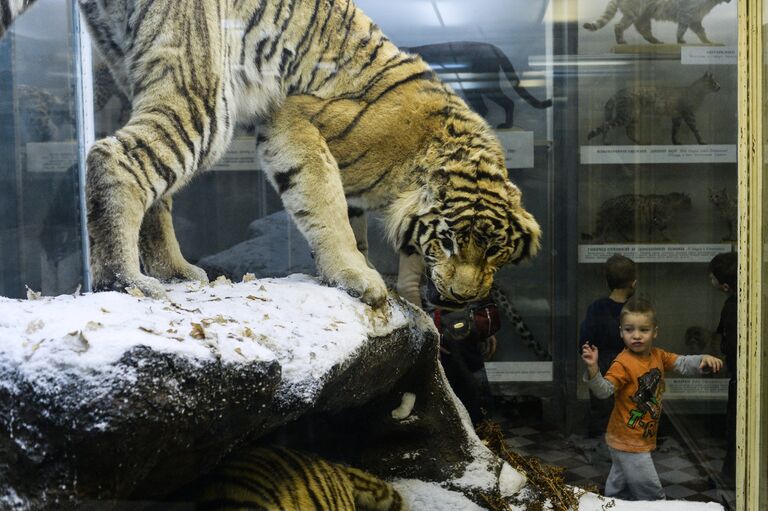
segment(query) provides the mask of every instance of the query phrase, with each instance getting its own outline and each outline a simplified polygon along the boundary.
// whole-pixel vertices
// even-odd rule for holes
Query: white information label
[[[731,244],[587,244],[579,245],[579,263],[604,263],[611,256],[616,253],[626,256],[638,263],[708,263],[717,253],[731,251]]]
[[[623,146],[581,146],[580,155],[582,164],[622,164],[655,163],[681,164],[688,163],[737,163],[737,146],[733,144],[723,144],[721,145],[657,145],[637,146],[633,145]]]
[[[256,153],[256,141],[254,137],[238,137],[232,141],[227,151],[214,166],[209,169],[213,171],[254,171],[259,170]]]
[[[738,56],[737,47],[733,46],[722,46],[718,47],[706,46],[681,46],[681,63],[685,65],[708,65],[712,64],[731,65],[736,65]]]
[[[522,131],[499,129],[496,133],[505,150],[505,157],[506,167],[510,169],[519,168],[534,168],[534,139],[532,131]]]
[[[553,382],[553,373],[552,362],[487,362],[485,365],[489,382]]]
[[[728,378],[665,378],[665,386],[664,399],[716,400],[727,400],[728,388]]]
[[[31,142],[26,144],[27,166],[27,172],[64,172],[77,162],[77,143],[73,141],[70,142]]]

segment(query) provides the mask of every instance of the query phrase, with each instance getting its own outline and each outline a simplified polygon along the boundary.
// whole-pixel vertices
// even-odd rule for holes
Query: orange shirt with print
[[[655,449],[657,429],[662,407],[661,401],[664,390],[664,372],[672,370],[678,355],[653,347],[649,355],[638,355],[627,349],[620,353],[612,363],[604,377],[615,386],[615,398],[614,407],[607,426],[606,439],[607,444],[615,449],[627,452],[647,452]]]

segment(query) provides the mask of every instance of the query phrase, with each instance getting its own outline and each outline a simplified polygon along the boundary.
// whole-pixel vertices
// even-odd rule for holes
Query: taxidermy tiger
[[[654,44],[663,43],[652,34],[651,27],[652,20],[672,21],[677,23],[677,43],[685,44],[684,35],[689,28],[696,34],[702,43],[711,44],[702,23],[703,18],[715,7],[721,3],[729,3],[731,0],[610,0],[602,16],[594,22],[583,24],[584,28],[591,31],[595,31],[606,25],[616,14],[617,10],[621,10],[622,18],[614,27],[615,36],[617,44],[626,44],[623,34],[626,29],[633,25],[645,40]]]
[[[619,90],[613,97],[606,102],[604,110],[604,120],[602,125],[590,131],[587,137],[588,141],[602,133],[602,143],[607,144],[607,136],[611,129],[624,126],[627,137],[635,143],[641,143],[636,134],[637,124],[642,116],[660,116],[670,117],[672,121],[671,139],[674,145],[681,144],[677,134],[683,121],[690,129],[699,144],[705,144],[696,124],[695,112],[705,100],[707,95],[718,91],[720,86],[710,72],[705,72],[704,75],[686,87],[670,87],[636,86]]]
[[[540,100],[535,97],[522,85],[514,67],[507,56],[497,46],[487,43],[464,41],[456,41],[403,48],[407,51],[417,54],[436,69],[437,74],[441,73],[440,67],[448,63],[459,65],[448,68],[444,72],[457,73],[473,73],[492,77],[487,81],[483,81],[484,87],[471,87],[461,91],[474,111],[485,117],[489,110],[483,98],[493,101],[504,109],[505,120],[496,127],[502,129],[513,127],[515,104],[502,90],[499,78],[499,70],[503,74],[517,94],[531,106],[537,109],[545,109],[552,105],[552,99]]]
[[[407,511],[408,507],[398,492],[388,483],[364,471],[351,467],[329,462],[314,455],[282,447],[255,447],[246,449],[229,458],[211,472],[172,499],[194,500],[198,510],[300,511],[352,511],[356,510],[379,511]]]
[[[320,276],[374,306],[384,303],[387,291],[384,281],[359,252],[347,215],[347,205],[382,212],[392,241],[403,253],[420,253],[436,285],[445,295],[464,302],[487,293],[497,268],[533,255],[538,249],[540,231],[535,219],[522,207],[520,190],[507,179],[502,147],[485,121],[475,113],[416,56],[401,51],[349,0],[114,0],[78,0],[86,23],[120,87],[132,101],[132,117],[122,129],[91,146],[87,161],[87,196],[92,276],[95,290],[136,288],[151,296],[165,295],[159,280],[186,279],[207,280],[204,272],[183,259],[171,222],[171,197],[200,169],[209,167],[226,151],[236,124],[263,123],[258,148],[264,169],[313,251]],[[0,34],[33,0],[0,0]]]

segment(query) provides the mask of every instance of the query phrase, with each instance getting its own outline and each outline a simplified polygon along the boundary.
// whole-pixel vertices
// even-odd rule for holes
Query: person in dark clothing
[[[496,306],[490,298],[483,299],[467,304],[460,304],[444,300],[428,278],[426,288],[424,309],[430,313],[440,334],[440,360],[449,383],[457,396],[468,411],[473,424],[478,424],[484,417],[484,412],[488,412],[491,406],[492,398],[484,362],[495,353],[496,339],[494,335],[500,327],[500,320]]]
[[[635,262],[623,255],[615,254],[605,262],[605,271],[606,281],[610,292],[608,296],[597,299],[589,305],[579,331],[579,347],[587,343],[598,348],[598,367],[601,373],[606,373],[613,360],[625,348],[620,333],[620,315],[622,308],[629,298],[633,296],[637,282]],[[606,429],[613,406],[613,398],[597,399],[590,391],[589,436],[601,436]]]
[[[736,432],[737,367],[738,336],[737,329],[737,286],[738,258],[735,252],[717,254],[709,263],[710,280],[713,286],[728,295],[723,305],[718,326],[716,332],[720,337],[720,348],[725,357],[725,361],[729,374],[728,397],[726,416],[726,453],[722,468],[722,474],[728,486],[732,487],[735,480]]]

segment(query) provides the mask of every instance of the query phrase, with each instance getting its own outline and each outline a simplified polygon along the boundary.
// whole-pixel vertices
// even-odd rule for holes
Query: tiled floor
[[[493,419],[501,423],[508,445],[520,454],[536,456],[545,463],[563,467],[566,483],[584,487],[597,487],[602,494],[611,463],[607,448],[601,438],[589,438],[585,435],[573,434],[567,436],[562,433],[558,426],[546,423],[539,418],[532,418],[516,413],[505,413],[497,408]],[[697,437],[696,444],[704,448],[689,447],[669,420],[660,426],[657,450],[652,454],[655,465],[668,499],[727,503],[733,501],[733,492],[717,489],[712,477],[718,477],[724,454],[724,441],[715,435]]]

